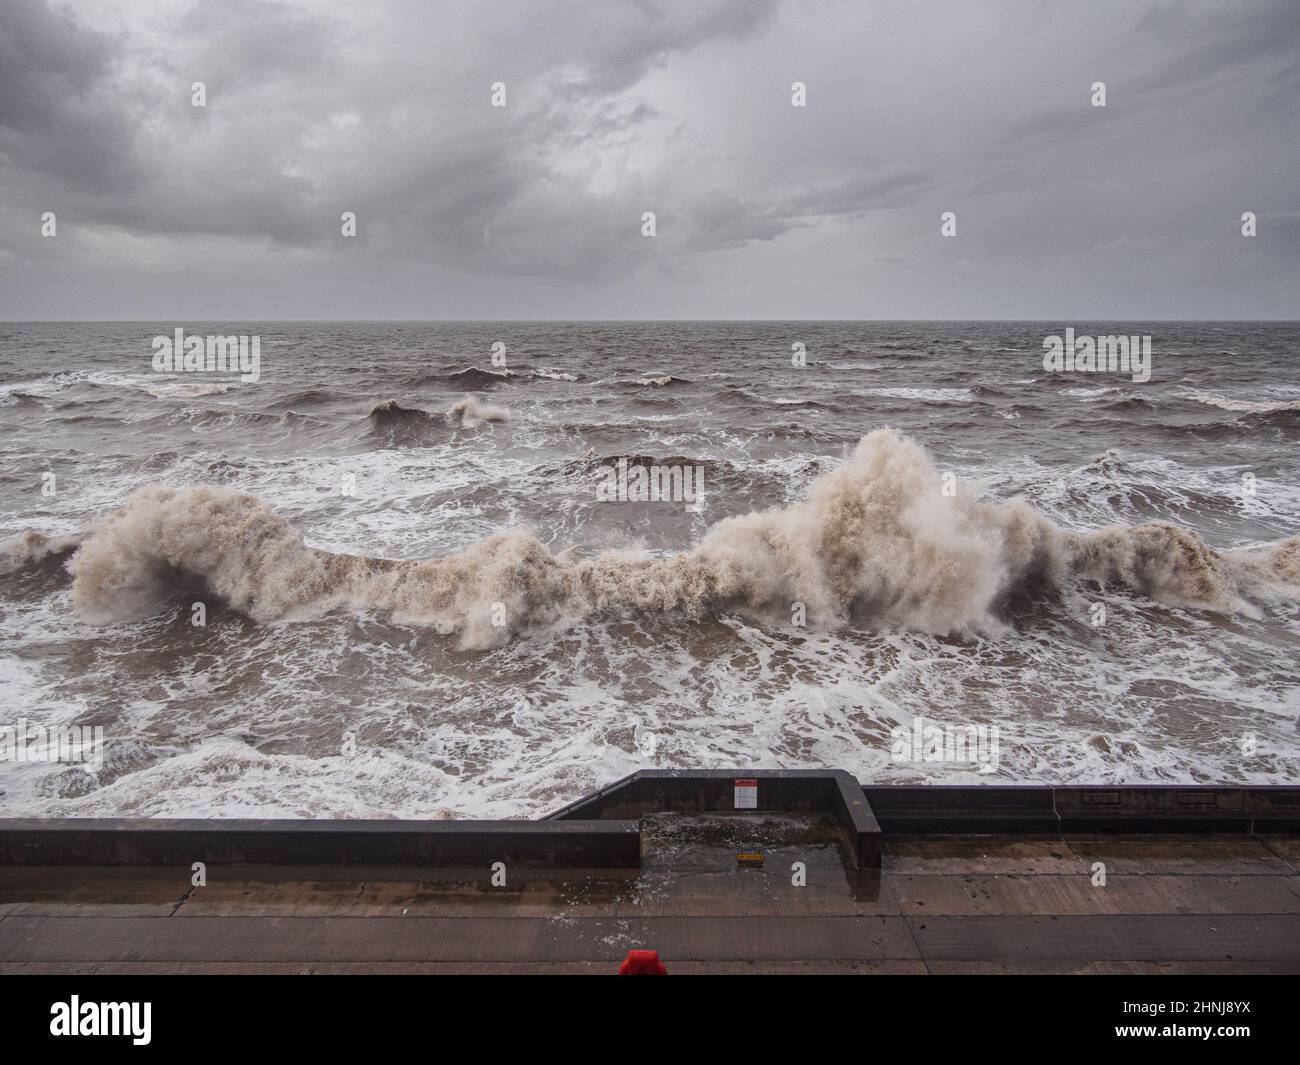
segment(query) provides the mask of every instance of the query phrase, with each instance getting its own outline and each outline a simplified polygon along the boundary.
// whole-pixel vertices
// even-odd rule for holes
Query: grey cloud
[[[814,8],[771,0],[413,2],[250,0],[124,6],[111,33],[73,6],[69,14],[37,0],[9,0],[0,9],[0,250],[0,315],[32,314],[33,294],[65,313],[153,315],[201,281],[240,306],[281,317],[346,307],[353,313],[651,316],[784,307],[792,275],[820,313],[1038,314],[1062,290],[1084,304],[1130,306],[1131,287],[1113,267],[1121,254],[1163,283],[1162,315],[1290,309],[1284,283],[1300,261],[1295,235],[1300,43],[1293,0],[1135,4],[1124,0],[1061,8],[1025,0],[877,5],[828,0]],[[1245,208],[1258,209],[1269,272],[1215,268],[1249,253],[1231,221]],[[1111,86],[1111,106],[1101,114],[1086,104],[1093,73]],[[60,211],[58,241],[41,240],[35,221],[46,208]],[[959,210],[962,236],[938,240],[939,210]],[[789,107],[792,79],[810,82],[809,108]],[[489,107],[489,83],[508,82],[509,107]],[[192,81],[209,84],[208,108],[189,107]],[[339,235],[340,212],[357,212],[359,236]],[[642,238],[639,218],[656,211],[659,236]],[[127,298],[110,300],[122,276],[137,279]]]
[[[793,196],[764,201],[745,200],[726,190],[716,190],[702,196],[684,212],[688,229],[684,239],[684,246],[696,251],[744,247],[747,243],[772,241],[792,230],[806,228],[837,217],[850,217],[885,208],[914,204],[932,182],[928,176],[916,171],[864,175],[838,184],[808,189]]]
[[[1134,58],[1152,57],[1136,65],[1131,60],[1114,65],[1122,80],[1111,79],[1111,85],[1124,91],[1104,113],[1089,106],[1056,106],[1044,108],[1012,125],[1003,139],[1009,141],[1047,137],[1063,140],[1094,127],[1103,113],[1107,121],[1122,123],[1149,116],[1155,110],[1176,110],[1187,94],[1241,68],[1263,76],[1270,61],[1287,60],[1276,73],[1279,83],[1269,95],[1278,106],[1296,106],[1295,91],[1300,84],[1300,5],[1293,0],[1261,0],[1255,3],[1229,7],[1180,4],[1155,4],[1138,15],[1129,45]],[[1178,53],[1172,57],[1158,55],[1161,48],[1175,43]],[[1113,65],[1100,56],[1095,63],[1100,72]]]
[[[891,168],[881,172],[863,175],[829,187],[809,190],[791,199],[785,206],[786,211],[808,216],[852,214],[915,203],[924,192],[935,184],[932,176],[916,169],[902,170]]]
[[[631,87],[651,70],[663,64],[675,53],[691,50],[717,40],[742,40],[758,32],[771,21],[779,6],[777,0],[723,0],[713,3],[702,3],[697,0],[676,0],[672,3],[641,0],[624,9],[631,19],[620,18],[613,24],[608,15],[618,9],[615,4],[586,9],[581,16],[582,28],[573,30],[572,39],[582,50],[571,59],[579,73],[561,83],[567,94],[608,95]]]
[[[105,92],[117,44],[110,36],[85,28],[69,15],[56,13],[39,0],[8,0],[0,9],[0,151],[7,160],[76,188],[103,187],[123,189],[140,171],[131,154],[133,132],[126,117],[104,105],[100,94]]]
[[[339,58],[337,38],[341,25],[276,0],[224,0],[219,4],[198,3],[186,9],[175,27],[183,38],[199,42],[199,46],[186,61],[187,70],[198,80],[208,80],[225,92],[238,92],[271,81],[283,81],[304,72],[335,69]]]

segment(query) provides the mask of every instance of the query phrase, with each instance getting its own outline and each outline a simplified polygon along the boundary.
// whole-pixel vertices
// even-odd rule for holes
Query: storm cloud
[[[9,0],[0,9],[0,316],[7,318],[807,318],[1061,318],[1295,317],[1300,258],[1300,7],[1292,0],[1067,4],[1010,0],[983,3],[730,0],[443,2],[76,2]],[[1258,215],[1258,236],[1240,235],[1244,211]],[[941,213],[956,213],[957,236],[940,235]],[[807,84],[807,107],[791,106],[792,83]],[[41,236],[42,213],[56,213],[57,236]],[[356,237],[339,232],[343,211],[357,215]],[[1092,84],[1106,83],[1106,107],[1092,107]],[[205,83],[206,107],[191,106],[192,83]],[[656,236],[642,236],[643,213],[655,212]],[[491,106],[496,82],[506,85],[506,107]]]

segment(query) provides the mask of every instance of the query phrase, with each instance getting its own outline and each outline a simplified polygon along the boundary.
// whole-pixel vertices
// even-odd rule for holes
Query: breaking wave
[[[851,622],[945,634],[990,632],[1004,628],[1015,596],[1052,597],[1071,579],[1088,578],[1181,606],[1256,614],[1256,602],[1300,597],[1300,538],[1252,551],[1213,552],[1194,532],[1162,522],[1081,532],[1065,531],[1022,500],[983,502],[965,486],[948,496],[924,449],[891,429],[865,436],[845,464],[815,479],[804,503],[720,520],[695,547],[668,558],[621,550],[579,559],[572,550],[555,554],[525,530],[506,531],[444,558],[405,562],[310,549],[294,526],[255,496],[222,488],[143,488],[90,528],[69,561],[74,608],[89,621],[101,623],[148,615],[196,584],[258,622],[294,620],[338,609],[387,611],[400,623],[429,625],[476,650],[500,644],[513,633],[543,630],[601,613],[682,611],[693,617],[732,608],[777,613],[787,619],[794,603],[804,603],[810,624],[831,627]],[[43,557],[58,543],[31,534],[3,548],[4,556]],[[378,414],[382,419],[412,414],[390,403]]]
[[[532,380],[542,380],[556,382],[575,382],[582,379],[582,375],[572,373],[553,367],[527,368],[512,369],[503,367],[489,370],[476,367],[467,367],[454,371],[429,373],[425,372],[408,377],[404,383],[410,387],[426,387],[450,384],[461,389],[485,391],[509,382],[524,382]]]
[[[221,382],[202,382],[198,383],[188,382],[171,383],[145,389],[153,398],[196,398],[210,395],[223,394],[238,386],[237,382],[223,381]]]
[[[0,575],[5,575],[35,570],[66,559],[79,545],[81,539],[76,536],[50,536],[34,531],[28,531],[0,546]]]
[[[670,375],[645,376],[632,383],[638,387],[669,387],[692,384],[691,380]]]
[[[474,397],[466,396],[449,408],[445,415],[450,423],[471,427],[486,422],[505,422],[510,420],[509,410],[502,407],[479,403]]]
[[[385,443],[393,446],[414,445],[428,442],[448,429],[459,427],[472,428],[487,422],[505,422],[510,420],[509,411],[502,407],[481,403],[472,396],[465,396],[444,412],[432,413],[419,408],[403,407],[395,399],[379,403],[369,413],[371,432]]]
[[[1300,411],[1300,399],[1286,400],[1246,400],[1226,398],[1204,393],[1198,393],[1189,397],[1199,402],[1232,412],[1251,414],[1267,414],[1288,411]]]
[[[458,387],[482,390],[492,388],[512,378],[523,376],[515,371],[504,368],[490,371],[475,367],[468,367],[460,370],[435,376],[442,380],[454,383]]]

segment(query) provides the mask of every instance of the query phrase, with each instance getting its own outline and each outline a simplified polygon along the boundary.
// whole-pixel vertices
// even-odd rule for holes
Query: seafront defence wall
[[[1300,832],[1300,786],[1027,786],[863,785],[843,770],[645,770],[632,774],[537,821],[45,819],[0,819],[0,865],[168,865],[180,862],[288,865],[482,867],[493,863],[561,869],[635,869],[641,862],[641,818],[652,813],[712,814],[823,813],[841,830],[847,867],[878,868],[891,835],[1154,833],[1285,834]]]

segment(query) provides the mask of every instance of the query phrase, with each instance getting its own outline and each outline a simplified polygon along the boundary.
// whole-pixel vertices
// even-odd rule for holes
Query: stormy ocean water
[[[7,815],[533,817],[640,767],[841,767],[873,782],[1296,782],[1300,740],[1300,325],[1251,323],[187,323],[187,334],[260,335],[261,374],[154,372],[151,341],[176,323],[0,324],[1,423],[0,672],[6,724],[104,726],[102,766],[0,762],[0,807]],[[1045,372],[1043,340],[1072,324],[1079,333],[1152,336],[1151,380],[1119,372]],[[937,726],[998,729],[996,763],[895,758],[895,734],[922,719]],[[609,469],[702,468],[703,496],[692,500],[603,501]],[[807,366],[791,365],[792,344],[806,348]]]

